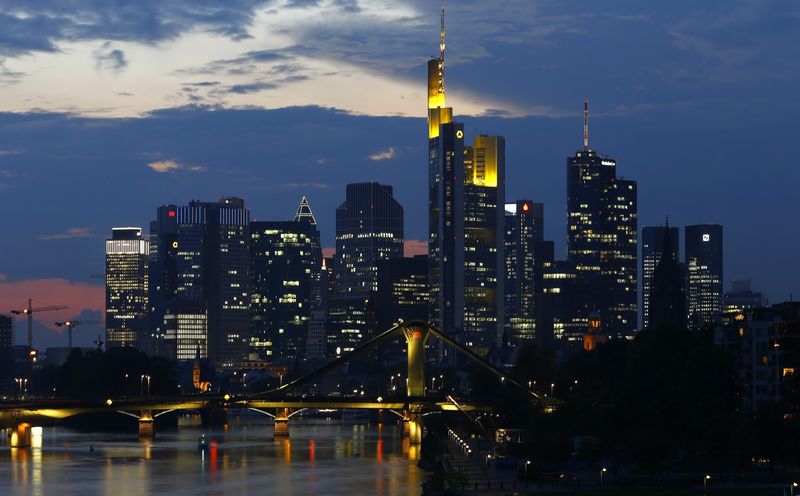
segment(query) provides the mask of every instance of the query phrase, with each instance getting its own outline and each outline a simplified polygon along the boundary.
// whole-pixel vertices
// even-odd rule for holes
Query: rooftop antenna
[[[441,7],[440,20],[440,60],[444,62],[445,44],[445,10],[444,6]]]
[[[585,99],[584,104],[584,119],[583,142],[583,146],[584,150],[589,150],[588,137],[588,99]]]

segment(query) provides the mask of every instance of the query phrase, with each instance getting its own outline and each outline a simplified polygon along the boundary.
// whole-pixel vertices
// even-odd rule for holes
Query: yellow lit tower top
[[[439,57],[430,59],[428,63],[428,111],[429,139],[437,138],[439,135],[439,128],[441,124],[451,123],[452,119],[452,108],[445,107],[444,68],[445,38],[444,11],[444,6],[441,10],[440,33],[440,52]]]

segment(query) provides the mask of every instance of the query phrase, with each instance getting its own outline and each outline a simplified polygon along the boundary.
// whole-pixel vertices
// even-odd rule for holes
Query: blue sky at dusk
[[[0,5],[0,208],[5,213],[0,249],[0,313],[20,305],[30,296],[51,303],[69,302],[65,318],[102,309],[102,281],[89,276],[104,272],[103,242],[114,226],[147,226],[158,205],[241,195],[257,220],[291,218],[302,195],[307,195],[318,220],[325,246],[333,246],[334,214],[348,182],[374,180],[391,184],[406,211],[406,239],[426,239],[427,178],[425,106],[425,62],[438,48],[439,3],[419,0],[230,0],[172,0],[129,2],[90,0],[33,0]],[[471,136],[483,132],[507,137],[507,200],[526,198],[545,203],[546,238],[556,240],[558,254],[564,256],[566,159],[581,143],[582,101],[590,99],[590,145],[618,160],[618,174],[639,181],[639,226],[658,224],[669,214],[671,224],[721,223],[725,230],[726,281],[747,277],[775,303],[800,293],[797,149],[800,73],[800,3],[793,1],[569,1],[503,0],[448,2],[446,80],[448,102]]]

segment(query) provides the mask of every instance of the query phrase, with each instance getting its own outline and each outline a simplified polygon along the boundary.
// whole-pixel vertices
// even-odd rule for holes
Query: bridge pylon
[[[406,339],[407,347],[408,364],[407,377],[407,396],[411,402],[414,399],[422,399],[425,395],[425,376],[424,372],[425,358],[425,345],[429,335],[429,330],[426,326],[409,325],[411,326],[401,328]]]
[[[26,448],[31,446],[31,425],[25,422],[23,422],[16,425],[9,434],[9,446],[12,448]]]
[[[154,437],[155,435],[154,416],[153,418],[152,410],[141,410],[138,421],[138,433],[139,437]]]
[[[289,417],[291,414],[290,408],[276,408],[276,414],[274,418],[274,438],[289,438]]]

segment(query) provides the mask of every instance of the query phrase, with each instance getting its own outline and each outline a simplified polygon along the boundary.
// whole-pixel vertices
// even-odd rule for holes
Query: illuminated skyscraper
[[[534,304],[535,292],[539,290],[536,284],[536,247],[543,239],[543,204],[524,200],[519,200],[513,203],[505,203],[505,283],[504,287],[505,297],[505,337],[509,342],[518,343],[534,339],[535,335],[535,319]]]
[[[200,307],[204,308],[207,321],[207,343],[198,343],[202,353],[206,348],[208,358],[222,366],[228,366],[245,358],[249,339],[249,213],[242,199],[225,197],[216,202],[191,201],[187,206],[166,205],[158,208],[156,221],[151,222],[150,235],[151,242],[150,299],[151,352],[176,358],[178,334],[174,325],[167,325],[167,316],[191,315],[185,320],[197,323]]]
[[[142,229],[137,227],[112,228],[112,238],[105,241],[106,265],[106,346],[110,348],[126,346],[139,347],[146,336],[147,324],[149,252],[149,241],[142,239]]]
[[[465,186],[464,153],[464,124],[452,122],[452,108],[445,106],[444,63],[445,44],[444,39],[444,12],[442,8],[440,55],[428,61],[428,117],[429,239],[428,260],[429,266],[430,322],[445,333],[455,336],[461,332],[464,326],[464,190]]]
[[[589,148],[588,139],[588,103],[584,103],[584,147],[567,159],[567,238],[568,260],[574,263],[582,287],[587,288],[578,297],[578,318],[585,320],[592,311],[599,311],[604,329],[612,337],[632,337],[637,326],[637,219],[638,215],[636,182],[616,178],[616,161]]]
[[[336,250],[334,258],[334,268],[333,301],[329,302],[331,316],[329,330],[337,347],[341,347],[342,351],[348,351],[352,349],[374,330],[370,302],[378,288],[378,263],[382,260],[402,258],[404,241],[404,209],[393,196],[393,187],[373,182],[348,184],[346,188],[346,200],[336,209]]]
[[[251,222],[251,272],[251,348],[265,360],[296,360],[305,358],[309,322],[312,312],[319,304],[314,301],[322,260],[319,236],[316,223],[307,201],[304,196],[294,221]]]
[[[505,186],[505,141],[503,137],[481,135],[474,138],[473,145],[464,149],[464,242],[464,317],[462,341],[480,354],[484,354],[501,342],[504,326],[504,296],[505,268],[504,250],[505,232],[504,220]]]
[[[689,325],[694,330],[699,330],[707,326],[719,323],[722,317],[723,301],[723,230],[721,225],[710,224],[685,226],[685,257],[688,274],[688,301]]]
[[[642,282],[642,305],[641,309],[642,319],[642,329],[647,329],[650,325],[649,316],[653,277],[656,267],[661,259],[664,243],[664,236],[669,231],[671,252],[672,257],[676,262],[680,260],[679,253],[679,229],[676,227],[654,226],[647,226],[642,229],[642,249],[641,260]]]

